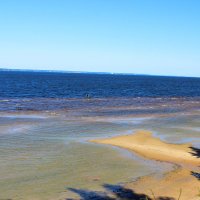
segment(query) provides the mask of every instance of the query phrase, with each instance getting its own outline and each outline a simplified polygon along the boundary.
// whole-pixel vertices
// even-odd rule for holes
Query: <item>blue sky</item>
[[[6,1],[0,0],[0,67],[9,68],[64,70],[77,71],[118,72],[148,74],[177,75],[190,76],[200,76],[200,0],[41,0],[10,0]]]

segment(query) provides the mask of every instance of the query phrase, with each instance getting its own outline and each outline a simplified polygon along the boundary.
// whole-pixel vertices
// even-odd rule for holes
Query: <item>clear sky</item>
[[[0,67],[5,68],[36,69],[65,70],[78,71],[140,73],[145,74],[179,75],[190,76],[200,76],[200,0],[23,0],[0,0]]]

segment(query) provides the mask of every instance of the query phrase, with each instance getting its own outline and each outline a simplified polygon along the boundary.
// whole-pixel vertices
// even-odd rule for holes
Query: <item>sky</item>
[[[25,69],[60,70],[73,71],[108,72],[123,73],[150,74],[161,75],[196,76],[200,77],[200,0],[41,0],[0,0],[0,68]]]

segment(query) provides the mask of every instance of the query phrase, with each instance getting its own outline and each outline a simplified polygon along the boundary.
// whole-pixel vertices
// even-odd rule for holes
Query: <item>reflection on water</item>
[[[200,146],[199,127],[200,118],[198,108],[199,104],[198,99],[192,102],[188,100],[168,100],[158,99],[152,100],[136,99],[122,100],[107,101],[102,99],[89,101],[83,100],[50,100],[46,101],[34,100],[34,111],[28,111],[22,110],[13,112],[11,108],[9,111],[2,111],[0,118],[0,199],[36,199],[40,200],[47,199],[65,199],[71,195],[66,188],[75,188],[95,190],[102,190],[103,183],[114,184],[128,182],[138,177],[153,173],[162,174],[162,172],[171,169],[171,166],[161,163],[150,162],[119,148],[103,145],[99,145],[88,142],[88,140],[104,137],[109,137],[122,134],[128,134],[140,129],[145,129],[150,130],[158,137],[169,142],[181,143],[182,142],[191,142],[196,146]],[[36,102],[40,102],[41,112],[36,112]],[[20,103],[27,108],[32,107],[33,103],[24,103]],[[59,106],[55,106],[53,112],[51,109],[56,101]],[[2,108],[9,102],[4,101]],[[47,104],[44,110],[41,105],[45,105],[45,101]],[[50,109],[46,109],[49,105]]]

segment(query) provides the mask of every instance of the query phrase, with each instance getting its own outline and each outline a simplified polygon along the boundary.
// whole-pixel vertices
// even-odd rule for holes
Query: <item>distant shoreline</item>
[[[199,79],[200,77],[192,76],[185,76],[169,75],[165,75],[147,74],[140,74],[132,73],[114,72],[101,72],[83,71],[76,71],[58,70],[46,70],[28,69],[24,69],[4,68],[0,68],[0,72],[22,72],[45,73],[54,73],[71,74],[86,74],[106,75],[114,75],[131,76],[146,76],[155,77],[159,77],[182,78],[195,78]]]

